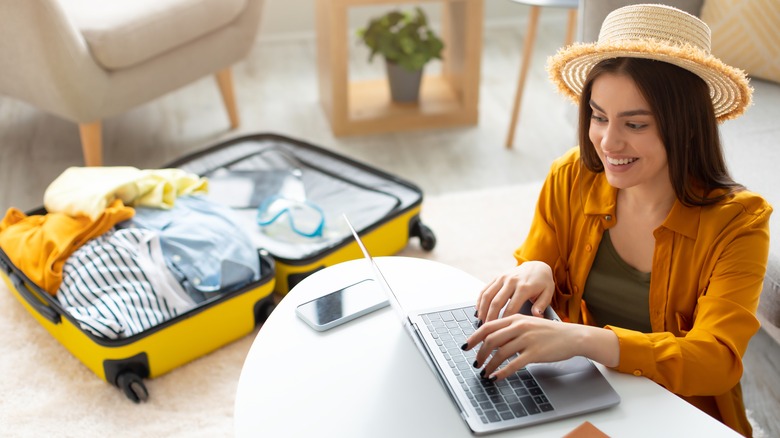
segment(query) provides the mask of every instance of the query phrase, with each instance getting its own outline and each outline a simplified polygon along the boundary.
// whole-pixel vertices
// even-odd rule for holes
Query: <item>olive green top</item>
[[[619,256],[612,243],[607,229],[604,233],[585,285],[583,298],[597,326],[609,325],[648,333],[652,332],[649,314],[649,291],[651,274],[642,272],[629,265]]]

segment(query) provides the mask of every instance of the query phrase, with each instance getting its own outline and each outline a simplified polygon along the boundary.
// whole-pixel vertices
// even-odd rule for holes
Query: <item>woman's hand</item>
[[[484,322],[488,322],[497,319],[502,308],[506,307],[504,315],[515,315],[526,301],[531,300],[534,304],[532,308],[532,314],[536,316],[543,316],[545,308],[550,304],[555,289],[553,277],[551,268],[546,263],[537,261],[528,261],[512,269],[501,275],[488,284],[480,293],[476,305],[478,319]]]
[[[482,343],[476,356],[475,367],[484,366],[483,377],[493,379],[503,379],[531,363],[555,362],[568,359],[575,356],[584,356],[611,367],[617,366],[619,361],[619,345],[617,335],[610,330],[596,327],[557,321],[517,314],[513,314],[484,324],[468,338],[463,350],[468,350]],[[520,353],[503,368],[497,369],[501,364],[516,353]]]

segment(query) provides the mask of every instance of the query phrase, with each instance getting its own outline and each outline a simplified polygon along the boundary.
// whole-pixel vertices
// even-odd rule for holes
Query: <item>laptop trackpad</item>
[[[564,361],[549,363],[530,364],[528,368],[536,379],[554,378],[573,373],[577,373],[594,368],[594,366],[585,358],[580,356],[576,356]]]
[[[583,400],[587,400],[592,410],[602,407],[619,403],[619,397],[610,386],[599,370],[584,357],[575,357],[562,362],[547,364],[533,364],[528,367],[555,408],[561,411],[568,411],[575,408]],[[578,388],[573,392],[571,388]]]

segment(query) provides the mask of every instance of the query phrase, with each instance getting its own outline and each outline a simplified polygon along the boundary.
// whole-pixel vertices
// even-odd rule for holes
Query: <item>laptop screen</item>
[[[400,319],[405,323],[408,319],[406,312],[403,309],[395,294],[390,287],[384,276],[374,260],[346,215],[345,213],[343,216],[353,236],[361,250],[365,258],[370,265],[376,281],[381,285],[387,295],[392,307]]]

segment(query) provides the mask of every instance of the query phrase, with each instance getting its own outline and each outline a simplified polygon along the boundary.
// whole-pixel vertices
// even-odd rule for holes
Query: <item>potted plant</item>
[[[380,54],[385,58],[392,99],[397,102],[413,102],[418,100],[423,68],[428,62],[434,59],[441,59],[441,53],[444,47],[444,43],[429,27],[427,18],[422,8],[416,7],[414,13],[408,12],[392,11],[371,20],[367,27],[359,29],[357,33],[360,40],[371,50],[368,60],[372,61],[375,55]]]

